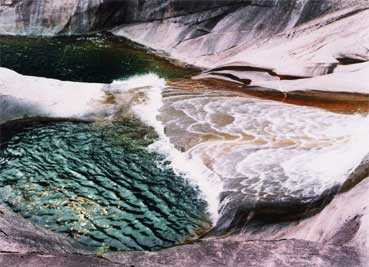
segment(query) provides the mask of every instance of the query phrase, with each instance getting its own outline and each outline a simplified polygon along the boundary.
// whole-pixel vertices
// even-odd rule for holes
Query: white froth
[[[203,164],[202,160],[195,155],[178,151],[165,134],[164,126],[157,118],[160,113],[160,109],[163,105],[162,92],[166,85],[164,80],[153,74],[149,74],[141,76],[136,76],[124,81],[117,81],[112,84],[112,89],[116,92],[120,91],[136,93],[145,92],[145,99],[141,103],[137,104],[132,107],[133,112],[145,123],[153,127],[159,135],[159,140],[149,147],[150,150],[164,155],[169,162],[171,166],[176,173],[185,177],[194,185],[199,187],[202,193],[203,198],[208,202],[208,210],[212,220],[215,224],[218,218],[219,200],[219,196],[222,190],[222,184],[219,178]]]
[[[332,136],[340,136],[344,142],[336,144],[324,149],[318,150],[313,150],[283,164],[284,169],[289,175],[294,177],[301,176],[301,172],[309,172],[310,177],[317,177],[322,184],[328,186],[335,181],[338,183],[342,183],[348,175],[350,171],[356,167],[368,153],[369,149],[369,118],[357,115],[352,115],[350,119],[344,123],[336,125],[332,125],[326,132]]]
[[[263,193],[279,196],[296,192],[300,197],[318,195],[326,189],[343,182],[351,170],[360,163],[363,158],[369,151],[369,120],[366,116],[338,114],[315,108],[297,106],[271,101],[238,97],[199,97],[174,101],[172,106],[187,116],[176,124],[189,134],[205,136],[211,133],[219,138],[192,147],[192,154],[196,154],[210,162],[210,168],[228,184],[235,179],[243,180],[226,189],[230,191],[240,191],[248,197],[257,199],[259,190],[263,187]]]
[[[0,123],[5,121],[19,118],[36,116],[76,118],[93,118],[97,114],[104,115],[106,119],[113,118],[114,112],[119,112],[119,106],[128,103],[103,104],[107,93],[117,96],[121,95],[123,98],[116,97],[118,101],[126,97],[133,99],[138,96],[132,107],[132,111],[145,123],[153,127],[161,138],[148,149],[165,155],[177,174],[183,175],[200,188],[204,198],[208,202],[209,212],[215,223],[217,219],[218,209],[218,197],[221,191],[221,184],[215,175],[203,165],[202,161],[188,154],[178,151],[170,142],[164,132],[164,127],[157,118],[159,111],[163,104],[161,94],[166,82],[154,74],[138,75],[125,80],[118,80],[109,85],[88,83],[66,82],[52,79],[24,76],[8,69],[0,68]]]
[[[207,136],[211,133],[214,137],[193,145],[187,152],[180,152],[170,141],[165,132],[165,125],[157,118],[165,104],[162,95],[163,91],[166,87],[166,81],[153,74],[135,76],[125,80],[116,81],[109,85],[67,82],[49,79],[23,76],[9,70],[0,68],[0,121],[26,116],[37,116],[86,118],[93,114],[104,112],[108,115],[117,110],[127,96],[132,98],[132,111],[145,123],[153,127],[157,132],[160,139],[148,148],[165,156],[177,174],[183,175],[199,187],[208,203],[213,222],[217,222],[220,205],[219,196],[227,182],[241,178],[241,188],[237,185],[226,186],[228,191],[238,190],[246,196],[258,195],[262,190],[273,195],[275,189],[287,194],[297,192],[300,196],[319,193],[332,186],[343,182],[349,172],[356,166],[369,151],[369,118],[363,116],[338,114],[315,108],[302,107],[270,101],[240,97],[196,95],[184,98],[174,97],[170,104],[173,109],[183,115],[174,114],[174,122],[170,127],[177,127],[176,131],[181,130],[182,136]],[[103,102],[107,93],[116,95],[117,104],[108,104]]]

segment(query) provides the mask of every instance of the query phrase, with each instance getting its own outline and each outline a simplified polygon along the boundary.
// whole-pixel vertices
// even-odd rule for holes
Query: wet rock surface
[[[87,253],[82,247],[72,240],[61,235],[48,231],[43,228],[35,226],[27,220],[9,210],[3,206],[0,206],[0,241],[1,253],[38,253],[42,254],[61,253],[59,254],[68,253]]]
[[[357,252],[366,260],[368,257],[368,249],[369,245],[367,237],[369,233],[369,223],[368,202],[367,202],[369,187],[369,181],[367,177],[348,192],[338,194],[332,202],[328,205],[319,213],[308,219],[286,222],[282,224],[255,224],[246,226],[238,236],[241,239],[262,239],[267,238],[271,240],[278,240],[282,238],[291,239],[300,239],[327,244],[343,245],[355,247]]]
[[[365,103],[368,97],[369,24],[368,15],[368,4],[367,0],[345,1],[341,0],[307,1],[203,1],[82,1],[34,1],[0,0],[0,34],[40,35],[81,34],[103,30],[125,37],[174,59],[209,70],[198,79],[213,78],[236,82],[246,91],[259,91],[269,93],[282,92],[287,99],[289,94],[341,102],[353,100]],[[365,266],[368,258],[368,180],[367,156],[355,169],[344,160],[353,149],[340,150],[333,155],[343,155],[336,161],[345,166],[345,172],[338,173],[339,182],[331,184],[323,190],[314,191],[315,184],[300,184],[300,188],[290,191],[284,185],[289,178],[280,164],[265,156],[261,166],[268,171],[263,174],[274,182],[268,183],[255,179],[264,176],[252,174],[248,168],[235,168],[235,164],[255,153],[264,151],[253,148],[237,150],[217,144],[202,154],[203,162],[225,181],[225,190],[221,196],[227,210],[214,232],[221,233],[231,228],[238,234],[231,237],[210,239],[153,253],[145,252],[118,253],[103,255],[108,261],[87,256],[58,254],[82,252],[64,238],[34,227],[20,218],[4,211],[0,223],[5,225],[2,241],[7,250],[0,257],[6,265],[66,265],[87,264],[103,266],[116,264],[146,266],[170,265],[175,266],[229,266],[246,264],[250,266],[276,265],[281,266]],[[178,121],[173,122],[167,133],[180,150],[186,151],[203,141],[228,140],[239,148],[239,136],[223,131],[235,121],[224,113],[224,99],[230,96],[224,92],[217,104],[212,96],[207,95],[205,101],[200,98],[195,109],[197,117],[191,116],[188,104],[169,106],[167,113],[174,116],[182,116],[183,127],[178,127]],[[300,154],[301,150],[290,149],[297,144],[284,138],[278,145],[287,148],[287,158]],[[169,92],[175,97],[185,100],[194,96]],[[210,102],[221,112],[208,115]],[[328,144],[326,139],[316,140],[320,149]],[[162,121],[170,126],[171,116],[163,116]],[[319,156],[293,162],[309,163]],[[9,96],[2,96],[1,103],[9,103]],[[302,178],[317,178],[320,174],[314,173]],[[14,97],[13,101],[23,107],[23,102]],[[100,90],[101,85],[91,85],[91,89]],[[188,125],[193,132],[183,134]],[[305,165],[299,165],[299,174],[305,173],[302,169]],[[34,110],[38,114],[44,115],[46,111]],[[320,132],[324,121],[317,123]],[[274,127],[266,127],[268,135]],[[9,108],[2,113],[13,113]],[[250,135],[242,136],[248,142]],[[365,124],[359,123],[351,127],[358,127]],[[39,252],[55,256],[42,256]],[[214,159],[214,155],[226,155]],[[226,175],[230,167],[232,175]],[[274,189],[271,194],[266,187]],[[262,129],[267,122],[259,125]],[[317,144],[309,144],[310,149]],[[308,215],[312,218],[300,219]]]
[[[74,246],[72,241],[58,235],[34,226],[27,221],[1,207],[0,227],[1,231],[0,242],[1,246],[0,259],[1,266],[119,266],[236,266],[244,265],[251,266],[264,266],[269,264],[283,266],[364,266],[361,256],[355,248],[346,245],[349,238],[337,236],[336,241],[326,244],[317,242],[292,239],[288,240],[254,241],[249,241],[241,236],[204,240],[195,243],[163,250],[159,252],[121,252],[105,254],[99,257],[88,254],[82,249]]]
[[[1,207],[0,226],[1,232],[0,241],[1,245],[0,262],[2,266],[79,266],[83,265],[90,266],[195,266],[238,266],[242,265],[255,266],[275,265],[286,266],[365,266],[361,252],[354,248],[355,240],[360,241],[359,237],[365,238],[364,226],[367,224],[365,212],[349,220],[345,218],[334,220],[343,227],[333,228],[329,226],[324,229],[325,234],[321,236],[320,230],[314,228],[313,232],[317,233],[316,238],[320,237],[327,241],[309,241],[294,239],[293,234],[298,235],[305,232],[300,227],[310,227],[317,224],[308,221],[302,222],[300,226],[290,226],[289,231],[280,236],[278,240],[263,241],[259,240],[250,240],[253,236],[238,235],[225,238],[209,239],[186,245],[163,250],[159,252],[131,252],[103,254],[101,258],[88,254],[82,249],[66,238],[37,227],[20,217]],[[356,195],[367,190],[367,182],[350,194],[350,201],[356,203],[355,198],[359,196],[363,199],[364,194]],[[326,208],[327,212],[333,208],[342,208],[334,203]],[[306,239],[315,239],[311,233]],[[327,217],[324,213],[318,216]]]
[[[172,84],[162,92],[164,104],[161,109],[160,120],[166,128],[166,134],[181,151],[190,151],[190,156],[200,156],[200,160],[222,180],[225,186],[222,194],[223,216],[210,236],[215,233],[219,235],[230,230],[235,234],[230,241],[236,240],[244,250],[246,240],[262,240],[273,239],[276,233],[280,233],[278,240],[285,238],[286,233],[280,230],[295,224],[291,221],[315,214],[325,207],[340,188],[336,187],[345,181],[346,173],[356,173],[352,168],[362,160],[359,154],[367,155],[367,148],[362,145],[367,138],[365,127],[365,118],[348,114],[334,113],[319,109],[297,106],[254,98],[229,91],[196,91],[197,86],[202,85],[194,83],[194,90],[181,90]],[[8,94],[12,93],[21,94],[24,84],[40,93],[47,88],[73,88],[77,85],[94,94],[89,96],[92,102],[104,97],[100,89],[110,87],[102,84],[67,83],[48,79],[22,76],[2,68],[2,90]],[[355,216],[360,215],[357,219],[349,221],[344,227],[345,231],[340,234],[336,231],[333,238],[341,245],[352,239],[361,221],[360,212],[354,211]],[[183,258],[193,257],[191,248],[200,249],[207,253],[208,240],[195,243],[196,247],[186,246],[188,250],[177,247]],[[313,162],[320,163],[326,159],[326,167],[336,162],[341,162],[339,167],[326,169],[326,173],[318,173]],[[61,107],[69,104],[61,94],[57,99]],[[338,135],[331,135],[331,126],[339,127]],[[143,261],[166,251],[156,254],[144,253]],[[32,95],[32,101],[38,101],[43,94]],[[218,250],[223,250],[222,245],[216,246],[217,239],[212,239],[213,244]],[[346,157],[350,151],[356,151],[355,157]],[[292,164],[287,164],[287,169],[282,168],[282,164],[291,160]],[[118,90],[119,85],[111,86],[110,91]],[[127,262],[136,260],[133,256],[127,256]],[[58,115],[64,108],[55,110],[54,116]],[[266,251],[273,251],[274,247],[265,247]],[[356,253],[357,246],[353,245],[352,251]],[[306,253],[312,253],[308,252],[296,255],[297,259]],[[365,193],[360,193],[360,198],[365,198]],[[11,84],[7,79],[17,80]],[[359,162],[350,161],[357,157]],[[26,100],[26,95],[18,95]],[[300,241],[305,238],[296,236]],[[51,98],[49,103],[56,103]],[[171,254],[177,250],[169,250]],[[241,235],[245,232],[251,235]],[[234,260],[229,258],[229,264]],[[296,227],[296,234],[300,233]]]
[[[0,253],[0,265],[5,266],[77,266],[182,266],[211,266],[215,267],[222,266],[287,266],[336,266],[340,267],[353,266],[365,266],[357,252],[351,247],[327,245],[322,245],[319,243],[300,240],[260,241],[238,241],[230,239],[228,240],[221,240],[203,241],[193,245],[187,245],[169,249],[156,253],[142,252],[120,253],[105,254],[100,257],[72,254],[44,254],[32,253],[28,254],[6,253]]]
[[[280,231],[272,230],[267,227],[259,234],[246,232],[232,237],[203,240],[195,243],[163,250],[159,252],[136,252],[114,253],[104,254],[101,259],[90,255],[72,254],[81,251],[76,249],[63,239],[53,239],[53,234],[47,231],[36,228],[21,218],[2,209],[1,229],[8,232],[8,240],[4,243],[5,237],[0,237],[4,248],[13,243],[13,248],[1,252],[0,259],[2,266],[76,266],[81,263],[90,266],[218,266],[263,266],[267,265],[280,266],[365,266],[365,257],[367,250],[365,244],[368,222],[366,204],[362,205],[368,190],[368,182],[366,181],[358,185],[356,189],[339,197],[324,209],[322,213],[310,219],[297,223],[292,223],[288,226],[279,227]],[[343,203],[350,201],[352,209],[347,209],[342,213]],[[32,247],[19,247],[19,242],[26,243],[32,242]],[[25,234],[26,230],[32,231],[33,235]],[[267,235],[270,240],[262,240]],[[17,227],[21,225],[22,231]],[[11,227],[7,226],[11,222]],[[337,209],[341,209],[338,213]]]
[[[54,266],[57,267],[75,267],[79,266],[100,267],[109,267],[126,266],[124,265],[110,262],[106,260],[92,256],[76,255],[54,254],[50,255],[34,253],[28,254],[8,254],[4,253],[0,255],[0,262],[1,266],[10,267],[35,267],[33,266],[42,267]]]
[[[353,169],[350,174],[341,188],[341,192],[347,192],[369,176],[369,155],[368,155],[364,157],[364,158],[357,167],[353,168]]]

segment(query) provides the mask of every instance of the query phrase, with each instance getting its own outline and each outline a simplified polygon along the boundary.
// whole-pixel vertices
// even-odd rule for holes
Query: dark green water
[[[73,81],[90,82],[109,83],[117,79],[126,78],[136,74],[155,73],[164,78],[181,78],[195,73],[193,69],[184,69],[173,65],[166,61],[147,53],[143,49],[134,48],[131,44],[124,40],[106,36],[84,37],[33,38],[15,37],[0,36],[0,66],[8,68],[25,75],[38,76]]]
[[[155,250],[179,244],[209,227],[206,215],[206,204],[199,196],[199,191],[182,178],[175,175],[166,163],[158,164],[162,159],[159,155],[147,152],[145,148],[155,137],[153,130],[145,127],[135,120],[109,125],[100,125],[71,122],[25,122],[2,126],[0,154],[0,199],[13,210],[36,223],[54,231],[70,235],[93,250]]]

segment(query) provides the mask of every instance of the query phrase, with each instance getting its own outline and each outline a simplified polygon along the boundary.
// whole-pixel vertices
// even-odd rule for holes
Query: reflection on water
[[[62,80],[105,83],[109,83],[116,79],[126,78],[131,76],[150,72],[155,73],[165,78],[177,78],[187,76],[194,73],[195,70],[179,68],[140,49],[134,48],[124,40],[106,36],[84,37],[33,38],[17,37],[8,37],[0,36],[0,66],[11,69],[20,73],[26,75],[54,78]]]

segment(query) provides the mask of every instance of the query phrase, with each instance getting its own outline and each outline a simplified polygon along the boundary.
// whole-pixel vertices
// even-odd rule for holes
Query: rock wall
[[[205,1],[187,0],[129,0],[125,1],[109,0],[65,0],[61,1],[27,0],[0,0],[0,34],[23,34],[44,35],[88,33],[89,31],[105,29],[123,24],[135,24],[153,22],[160,22],[164,24],[179,24],[187,29],[183,32],[170,32],[180,37],[201,36],[220,35],[235,32],[234,41],[241,41],[250,40],[261,34],[270,34],[279,32],[284,29],[294,27],[331,11],[363,2],[363,0],[348,1],[338,0],[326,0],[322,1],[306,0],[281,1],[273,0],[209,0]],[[178,39],[179,42],[185,39]]]
[[[81,34],[108,29],[121,24],[134,23],[163,20],[175,17],[213,9],[231,7],[253,1],[246,1],[238,0],[230,2],[225,0],[217,1],[200,1],[191,0],[187,1],[175,0],[168,0],[164,1],[158,0],[151,1],[145,0],[129,0],[125,1],[109,0],[65,0],[61,1],[25,0],[0,0],[0,34],[23,35],[44,35],[51,36],[61,34]]]
[[[310,0],[281,1],[265,0],[210,1],[151,0],[77,0],[50,1],[34,0],[0,0],[0,34],[27,35],[40,35],[83,34],[105,30],[130,39],[178,60],[210,70],[202,78],[221,78],[241,83],[245,90],[276,90],[288,93],[298,91],[323,91],[331,94],[344,93],[340,97],[344,100],[348,92],[369,96],[368,64],[369,58],[369,4],[367,0],[324,0],[320,1]],[[367,175],[367,165],[355,171],[360,175],[348,180],[349,191],[338,195],[322,212],[309,219],[282,225],[245,225],[244,233],[224,240],[207,240],[191,245],[175,248],[158,253],[128,253],[105,255],[110,261],[118,263],[136,263],[142,265],[152,263],[183,266],[201,263],[208,266],[237,265],[252,258],[257,266],[280,262],[280,266],[289,265],[302,266],[313,263],[324,266],[360,266],[362,257],[368,258],[368,213],[367,208],[368,180],[355,185]],[[269,239],[269,241],[244,241],[252,239]],[[18,232],[9,234],[13,236],[24,235]],[[32,260],[39,260],[38,256],[31,255]],[[1,104],[9,100],[0,99]],[[12,260],[19,256],[11,255]],[[291,250],[292,254],[285,253]]]
[[[266,0],[238,0],[234,1],[218,0],[197,1],[167,0],[129,0],[125,1],[109,0],[68,0],[58,1],[28,0],[0,0],[0,34],[23,35],[38,35],[83,34],[105,30],[110,31],[116,35],[125,37],[180,61],[205,68],[210,68],[229,63],[242,61],[243,66],[261,67],[273,71],[276,75],[287,76],[308,77],[330,73],[340,64],[344,65],[348,62],[361,62],[369,59],[368,14],[364,11],[369,8],[369,3],[365,0],[344,1],[340,0],[298,0],[288,1]]]
[[[368,7],[368,2],[364,0],[360,1],[331,1],[327,0],[319,1],[299,1],[250,1],[229,6],[224,6],[180,16],[164,19],[160,21],[150,21],[119,26],[112,31],[115,35],[123,36],[154,49],[165,52],[168,56],[184,62],[206,68],[217,66],[225,62],[244,61],[274,69],[276,64],[281,63],[280,58],[270,57],[273,53],[269,53],[266,58],[255,60],[256,56],[249,60],[246,54],[263,47],[262,51],[266,53],[270,50],[275,53],[280,51],[272,49],[275,44],[275,39],[279,39],[278,43],[282,45],[302,34],[306,35],[317,30],[323,26],[348,17],[363,9]],[[312,71],[308,75],[305,70],[292,75],[308,76]],[[319,60],[322,64],[328,60],[320,56]],[[359,19],[354,22],[356,27],[360,27]],[[307,41],[303,40],[301,46],[306,45]],[[288,69],[284,75],[292,71]],[[287,55],[279,53],[281,57]],[[323,36],[321,41],[325,40]]]
[[[369,215],[368,204],[369,180],[367,178],[349,191],[336,196],[334,200],[328,205],[318,214],[310,218],[304,220],[292,222],[288,224],[259,225],[255,224],[243,229],[243,233],[238,236],[238,240],[253,239],[259,240],[267,239],[272,240],[289,239],[301,239],[328,245],[344,246],[355,247],[358,253],[367,260],[368,256],[369,246],[368,238],[369,232]],[[364,166],[368,169],[368,163]]]

